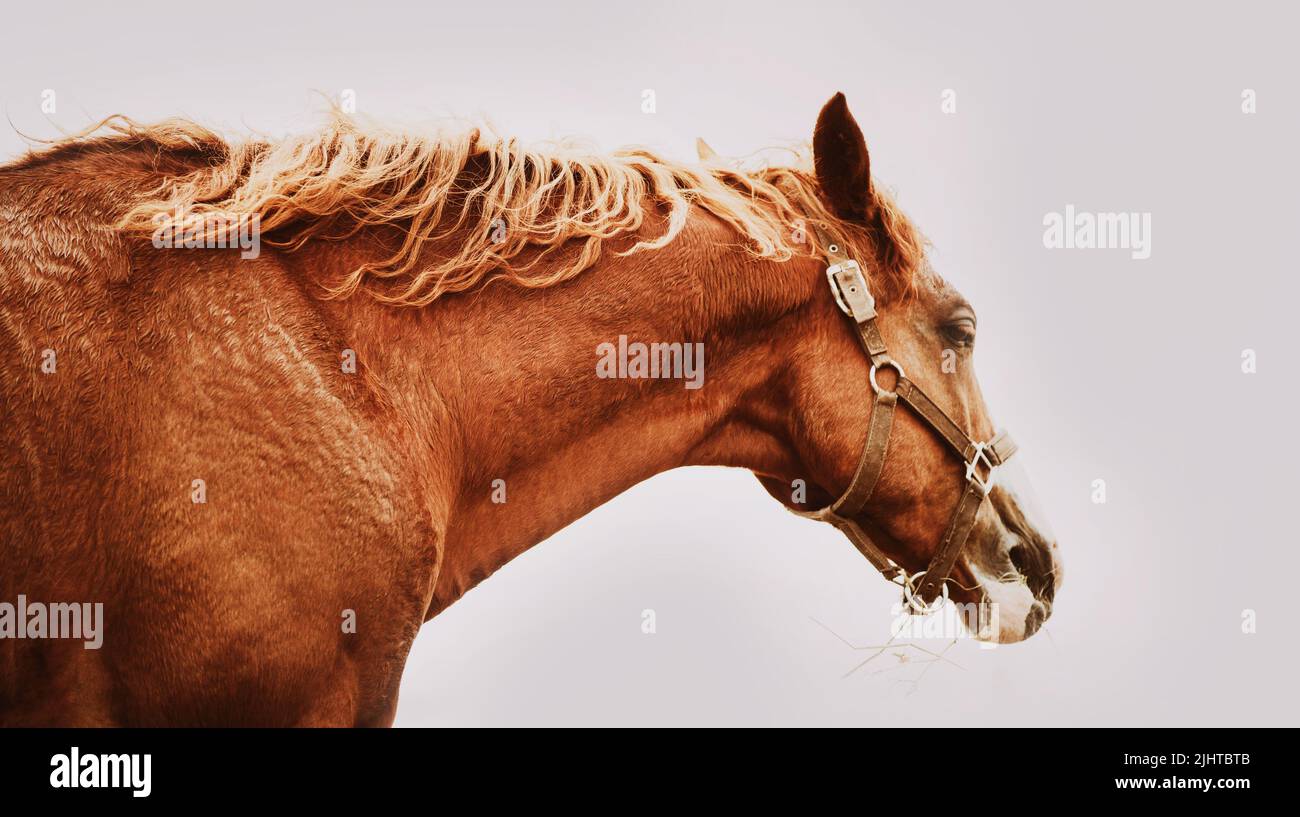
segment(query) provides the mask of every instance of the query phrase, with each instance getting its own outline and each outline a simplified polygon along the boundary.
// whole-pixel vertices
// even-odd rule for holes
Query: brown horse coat
[[[817,223],[848,235],[894,309],[881,317],[897,354],[930,361],[934,317],[960,297],[920,265],[920,241],[886,198],[870,190],[863,145],[860,166],[819,155],[817,175],[849,176],[860,187],[823,197],[810,174],[797,177],[810,198],[775,199],[754,177],[727,170],[689,171],[650,159],[633,161],[626,201],[603,203],[605,224],[564,221],[590,202],[580,184],[613,174],[606,166],[532,169],[516,154],[466,151],[442,195],[475,218],[402,248],[431,200],[422,189],[398,199],[390,173],[367,190],[384,190],[385,221],[330,235],[304,233],[303,223],[348,224],[342,208],[311,222],[305,192],[287,212],[252,188],[267,146],[241,153],[141,130],[108,138],[78,139],[0,169],[0,601],[103,602],[104,646],[88,651],[80,641],[0,639],[0,725],[388,724],[393,718],[402,666],[419,626],[521,551],[632,485],[658,472],[687,464],[742,465],[779,484],[806,479],[812,504],[826,501],[848,483],[866,430],[865,363],[829,296],[812,241],[792,252],[782,237]],[[237,250],[161,249],[122,223],[141,201],[173,205],[160,188],[217,167],[231,170],[219,205],[247,206],[265,217],[266,243],[257,258],[241,259]],[[891,555],[918,570],[960,487],[942,451],[921,427],[901,420],[875,508],[907,551]],[[686,390],[680,380],[599,379],[593,349],[622,335],[639,341],[702,342],[707,352],[706,387]],[[495,257],[478,230],[495,220],[465,190],[512,173],[537,206]],[[974,434],[992,431],[972,375],[943,379],[909,363],[909,371]],[[566,173],[580,189],[572,203],[536,186]],[[832,100],[819,127],[857,128]],[[437,148],[405,160],[432,175]],[[327,176],[340,146],[302,180]],[[619,255],[668,231],[675,235],[655,248]],[[447,260],[472,244],[480,254],[453,268]],[[484,284],[494,270],[509,269],[516,283]],[[808,206],[810,225],[788,223],[798,205]],[[429,268],[443,270],[417,287],[402,288]],[[353,154],[354,170],[374,161],[374,150]],[[979,587],[965,565],[960,584]],[[406,303],[392,306],[358,289]]]

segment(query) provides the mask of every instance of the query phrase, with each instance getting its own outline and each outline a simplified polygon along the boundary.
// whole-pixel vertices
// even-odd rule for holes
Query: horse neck
[[[684,465],[729,465],[773,473],[784,468],[782,374],[786,364],[781,340],[792,332],[775,324],[792,322],[808,299],[816,273],[810,259],[778,263],[754,260],[738,249],[739,239],[707,216],[694,216],[683,235],[663,249],[618,256],[633,240],[609,242],[598,264],[567,282],[538,290],[498,283],[441,300],[422,310],[382,307],[368,319],[383,324],[358,333],[375,338],[403,336],[401,358],[379,346],[360,353],[377,361],[387,397],[410,415],[419,415],[413,444],[431,452],[425,466],[451,484],[444,545],[429,615],[435,614],[515,556],[630,487],[658,473]],[[703,350],[702,388],[684,377],[602,377],[598,350],[635,353],[634,343],[679,343]],[[412,348],[422,349],[424,367],[410,365]],[[437,431],[418,429],[432,421]]]

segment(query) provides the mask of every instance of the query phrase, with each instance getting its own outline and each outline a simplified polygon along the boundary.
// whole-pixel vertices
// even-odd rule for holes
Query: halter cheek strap
[[[867,436],[855,475],[842,495],[827,508],[799,514],[836,526],[887,579],[902,586],[907,603],[920,614],[938,609],[937,598],[947,596],[946,583],[973,528],[980,507],[992,487],[996,468],[1010,458],[1018,447],[1005,431],[986,442],[976,442],[914,383],[907,378],[901,365],[890,357],[878,325],[874,299],[859,264],[848,256],[841,244],[817,230],[828,259],[827,277],[834,297],[841,310],[853,321],[856,334],[871,363],[869,383],[874,396]],[[965,470],[963,492],[926,570],[911,576],[876,545],[874,540],[887,538],[884,532],[862,515],[884,467],[896,407],[901,400],[964,462]],[[893,390],[881,389],[876,376],[881,368],[892,368],[897,376]]]

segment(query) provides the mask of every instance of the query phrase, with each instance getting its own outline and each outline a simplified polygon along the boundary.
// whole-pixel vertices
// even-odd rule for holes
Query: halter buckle
[[[866,279],[858,263],[853,260],[846,260],[829,266],[826,271],[832,293],[839,308],[858,323],[862,323],[876,317],[875,300],[868,287]]]
[[[966,480],[972,481],[980,487],[984,496],[988,495],[994,485],[994,478],[997,467],[985,452],[992,449],[991,443],[985,442],[973,442],[974,453],[966,463]],[[981,476],[981,464],[987,469],[985,476]]]

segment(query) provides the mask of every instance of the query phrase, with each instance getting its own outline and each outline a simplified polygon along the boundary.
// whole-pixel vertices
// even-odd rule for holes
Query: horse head
[[[1057,543],[1036,504],[1009,437],[998,434],[974,373],[977,320],[974,307],[929,265],[921,243],[888,198],[873,187],[867,145],[841,93],[821,110],[813,138],[814,172],[828,218],[812,226],[829,273],[828,282],[800,316],[784,387],[791,411],[784,433],[791,452],[789,469],[759,476],[767,490],[793,510],[837,524],[887,577],[900,583],[914,610],[934,610],[942,597],[994,611],[976,628],[981,639],[1012,643],[1031,636],[1048,617],[1062,574]]]

